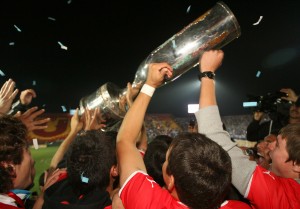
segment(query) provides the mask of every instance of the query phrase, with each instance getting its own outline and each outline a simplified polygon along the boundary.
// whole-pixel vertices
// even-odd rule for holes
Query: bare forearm
[[[75,138],[77,134],[77,132],[70,132],[68,136],[66,137],[57,150],[52,159],[50,164],[50,168],[51,168],[55,169],[60,161],[61,161],[68,148]]]
[[[128,111],[123,121],[118,133],[118,141],[120,140],[124,140],[132,142],[134,145],[136,142],[136,140],[142,127],[146,111],[150,101],[151,97],[145,94],[141,93],[140,93],[134,102],[132,106]]]
[[[42,192],[38,197],[34,204],[32,209],[42,209],[42,207],[44,203],[44,193]]]

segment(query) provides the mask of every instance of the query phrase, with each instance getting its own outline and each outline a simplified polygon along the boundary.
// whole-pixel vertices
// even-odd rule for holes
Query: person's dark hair
[[[105,134],[106,133],[94,130],[90,130],[76,137],[71,146],[67,156],[67,170],[74,189],[82,194],[86,194],[96,188],[103,190],[105,190],[109,184],[110,178],[110,170],[115,161],[115,150],[111,142]],[[89,182],[86,182],[81,178],[87,178]]]
[[[112,165],[117,165],[116,149],[116,140],[118,132],[116,131],[106,131],[105,134],[109,143],[111,143],[113,149],[114,159],[114,164]]]
[[[118,132],[116,131],[106,131],[105,134],[107,137],[107,138],[111,144],[112,146],[113,151],[112,149],[112,151],[114,160],[113,165],[117,166],[117,162],[116,149],[116,141]],[[113,189],[115,189],[119,187],[119,174],[118,176],[114,176]]]
[[[144,156],[144,161],[148,175],[149,174],[162,188],[165,184],[162,172],[162,166],[165,161],[166,157],[166,153],[173,138],[167,135],[158,135],[148,144],[147,149]]]
[[[12,116],[4,115],[0,117],[0,175],[0,193],[5,193],[12,189],[13,189],[13,183],[12,179],[16,177],[13,168],[6,164],[11,164],[18,165],[22,163],[24,149],[28,149],[28,145],[26,140],[27,136],[27,129],[25,125],[18,119]]]
[[[232,171],[231,159],[227,152],[215,142],[204,135],[199,133],[181,133],[173,140],[169,148],[168,165],[166,170],[168,175],[174,175],[175,186],[179,199],[190,208],[194,209],[198,208],[205,209],[215,209],[219,208],[223,201],[225,196],[230,188]]]
[[[282,138],[286,140],[286,148],[289,155],[289,157],[286,162],[290,161],[295,162],[298,166],[300,163],[300,124],[298,123],[294,123],[296,124],[289,124],[282,128],[279,133],[282,137]]]

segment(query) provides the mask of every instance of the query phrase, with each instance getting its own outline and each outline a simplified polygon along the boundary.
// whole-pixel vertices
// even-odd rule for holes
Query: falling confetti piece
[[[10,42],[9,45],[12,46],[16,44],[14,42]]]
[[[33,87],[34,86],[36,85],[36,81],[34,79],[32,82]]]
[[[61,49],[67,50],[68,48],[62,44],[62,43],[58,41],[58,43],[61,47]]]
[[[4,72],[1,70],[0,69],[0,74],[1,76],[5,76]]]
[[[76,111],[76,109],[70,109],[69,112],[70,115],[74,115]]]
[[[190,12],[191,4],[187,9],[186,13],[189,13]]]
[[[61,106],[61,107],[63,111],[64,112],[68,111],[67,110],[65,106]]]
[[[69,49],[65,46],[61,46],[61,49],[67,50]]]
[[[52,17],[48,17],[49,20],[56,21],[56,19]]]
[[[14,25],[14,26],[18,32],[21,32],[21,30],[18,26]]]
[[[257,71],[256,77],[260,77],[261,73],[261,71]]]
[[[35,148],[37,150],[39,148],[38,141],[35,137],[33,140],[34,149]]]
[[[69,5],[72,1],[73,0],[68,0],[67,4],[68,3]]]
[[[258,25],[262,19],[263,17],[264,16],[260,16],[258,21],[255,23],[252,24],[254,25]]]

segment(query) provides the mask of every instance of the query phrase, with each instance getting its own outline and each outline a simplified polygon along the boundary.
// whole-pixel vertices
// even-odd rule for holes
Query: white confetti
[[[21,32],[21,29],[16,25],[14,25],[14,26],[18,32]]]
[[[252,24],[254,25],[258,25],[262,19],[263,17],[264,16],[260,16],[258,21],[255,23]]]
[[[191,4],[187,9],[186,13],[189,13],[191,8]]]
[[[49,20],[56,21],[56,19],[52,17],[48,17]]]
[[[65,46],[61,46],[61,49],[67,50],[69,49]]]
[[[62,43],[58,41],[58,43],[61,47],[61,49],[67,50],[68,48],[62,44]]]
[[[36,85],[36,81],[34,79],[32,82],[33,87],[34,86]]]
[[[35,137],[33,140],[34,149],[35,148],[37,150],[39,148],[38,141]]]
[[[261,71],[257,71],[256,76],[256,77],[260,77],[261,73]]]
[[[69,5],[72,1],[73,0],[68,0],[67,4],[68,3]]]
[[[67,111],[66,107],[62,105],[61,107],[64,113],[65,112]]]
[[[10,42],[9,45],[11,46],[15,45],[15,42]]]
[[[5,73],[1,70],[0,69],[0,74],[1,76],[5,76]]]
[[[74,115],[76,111],[76,109],[70,109],[69,112],[70,115]]]

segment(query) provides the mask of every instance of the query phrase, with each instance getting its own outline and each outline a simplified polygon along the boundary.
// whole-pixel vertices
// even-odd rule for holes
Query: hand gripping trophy
[[[204,51],[212,49],[219,49],[226,45],[241,35],[240,27],[234,15],[227,5],[221,1],[216,3],[216,5],[181,30],[153,51],[139,66],[134,79],[132,86],[137,94],[146,80],[147,72],[149,63],[158,62],[167,62],[173,67],[173,77],[169,80],[165,80],[164,85],[173,81],[189,70],[196,66],[198,63],[199,58]],[[106,127],[104,131],[115,129],[116,125],[124,118],[127,110],[126,103],[124,106],[124,101],[126,101],[127,88],[121,89],[113,83],[109,82],[103,85],[94,92],[80,100],[80,114],[83,114],[85,108],[93,109],[98,107],[101,113],[101,117],[106,121]]]

